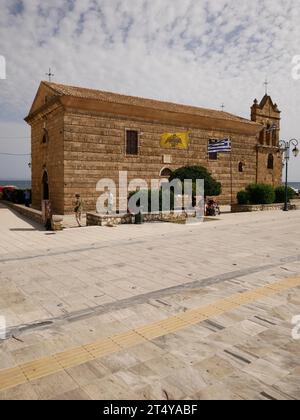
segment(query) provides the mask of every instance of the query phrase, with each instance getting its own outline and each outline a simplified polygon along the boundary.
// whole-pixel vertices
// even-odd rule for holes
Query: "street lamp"
[[[288,211],[289,210],[288,201],[288,165],[290,157],[290,151],[292,146],[294,146],[292,152],[295,158],[299,155],[299,151],[298,147],[299,143],[297,139],[292,139],[289,141],[283,141],[285,140],[280,141],[280,148],[284,155],[283,156],[285,163],[286,167],[285,190],[285,200],[284,211]]]

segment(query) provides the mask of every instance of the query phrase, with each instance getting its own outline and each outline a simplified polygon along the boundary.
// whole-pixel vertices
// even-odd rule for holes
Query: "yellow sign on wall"
[[[187,150],[189,146],[189,135],[188,131],[183,133],[165,133],[161,135],[160,146],[165,149]]]

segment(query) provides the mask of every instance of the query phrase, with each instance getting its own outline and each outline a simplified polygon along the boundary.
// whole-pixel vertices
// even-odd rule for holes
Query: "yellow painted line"
[[[300,286],[300,277],[285,279],[272,284],[242,293],[238,293],[203,307],[193,309],[147,325],[91,343],[27,363],[22,364],[17,367],[0,370],[0,391],[7,389],[66,370],[75,366],[79,366],[93,360],[104,357],[152,340],[181,330],[206,320],[231,311],[248,303],[254,302],[279,293],[285,290]]]

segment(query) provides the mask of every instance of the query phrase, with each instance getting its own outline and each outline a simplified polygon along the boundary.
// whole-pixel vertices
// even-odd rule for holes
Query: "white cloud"
[[[7,64],[7,81],[0,80],[0,120],[21,123],[22,118],[27,114],[40,80],[46,78],[45,74],[50,65],[55,73],[55,81],[209,107],[219,108],[223,101],[228,111],[247,117],[254,97],[260,99],[264,93],[263,84],[266,74],[270,80],[270,92],[283,112],[282,137],[300,137],[298,118],[300,82],[291,77],[292,57],[300,54],[299,39],[300,4],[298,0],[241,0],[237,1],[219,0],[174,0],[170,1],[152,0],[54,0],[47,2],[36,0],[0,0],[0,55],[5,56]],[[299,164],[292,164],[291,178],[300,179]]]

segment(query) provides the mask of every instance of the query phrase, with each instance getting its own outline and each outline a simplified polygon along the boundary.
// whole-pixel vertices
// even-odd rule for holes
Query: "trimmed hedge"
[[[240,191],[237,195],[237,200],[239,205],[245,205],[249,204],[249,195],[247,191],[245,190]]]
[[[285,202],[285,186],[280,186],[275,189],[275,202],[277,203],[281,203]],[[288,201],[289,201],[297,196],[296,192],[290,187],[288,187]]]
[[[240,191],[237,195],[237,200],[240,205],[251,204],[251,205],[264,204],[274,204],[276,196],[274,188],[270,185],[266,184],[251,184],[244,190]]]
[[[206,168],[199,166],[188,166],[177,169],[173,172],[169,180],[171,182],[176,179],[179,179],[183,184],[185,180],[193,180],[193,194],[196,195],[196,180],[204,180],[205,195],[206,197],[219,196],[222,192],[222,187],[221,183],[215,180],[211,174]]]
[[[249,196],[249,200],[250,204],[273,204],[275,201],[275,192],[274,188],[270,185],[266,184],[250,184],[246,189],[247,192]]]

